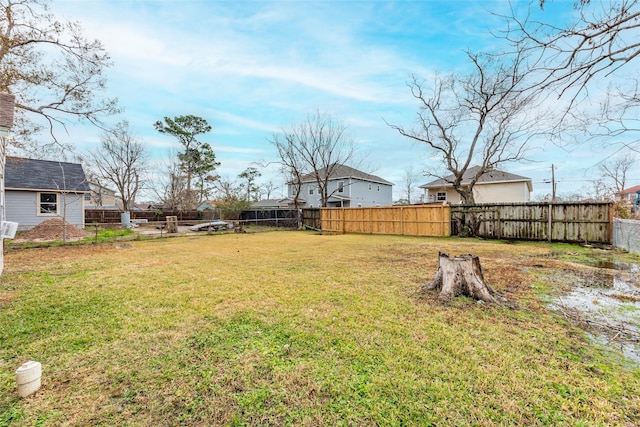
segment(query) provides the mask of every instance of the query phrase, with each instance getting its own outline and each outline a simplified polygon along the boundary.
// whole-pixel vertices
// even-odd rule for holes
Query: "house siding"
[[[350,187],[351,191],[351,207],[359,207],[392,206],[392,186],[389,185],[357,180],[354,180]],[[371,185],[371,190],[369,190],[369,185]],[[380,189],[378,192],[378,186]]]
[[[530,193],[526,182],[498,182],[494,183],[479,183],[475,185],[473,190],[474,198],[476,203],[517,203],[530,201]],[[452,204],[457,204],[462,203],[461,196],[450,186],[445,189],[425,189],[425,199],[431,202],[437,202],[436,196],[438,192],[446,191],[446,202]]]
[[[476,203],[495,203],[528,202],[530,201],[528,188],[526,182],[515,182],[507,183],[504,182],[500,183],[476,184],[474,187],[474,197]]]
[[[328,193],[331,194],[330,201],[336,201],[336,202],[329,204],[334,207],[355,207],[392,206],[392,186],[387,184],[372,182],[351,178],[345,178],[343,179],[332,179],[328,184]],[[317,185],[314,181],[313,183],[302,183],[300,197],[306,201],[306,207],[312,207],[316,208],[321,206],[321,199]],[[350,200],[343,200],[342,206],[336,200],[334,196],[344,197]],[[340,182],[344,182],[344,190],[341,194],[337,190]],[[291,185],[289,195],[293,197],[295,190],[295,186]],[[311,188],[314,189],[313,194],[308,193]],[[372,189],[368,190],[371,183]],[[380,191],[377,190],[379,185]]]
[[[437,193],[442,192],[446,192],[446,198],[445,202],[452,204],[456,204],[461,203],[461,198],[460,194],[455,191],[454,189],[450,188],[442,189],[424,189],[425,194],[424,199],[430,202],[441,202],[441,200],[437,200]]]
[[[91,193],[87,193],[89,196],[87,201],[86,199],[85,207],[107,207],[116,206],[116,202],[115,191],[102,187],[92,187]]]
[[[39,192],[31,191],[6,190],[5,195],[5,209],[6,221],[19,222],[18,231],[24,231],[30,229],[39,224],[47,220],[54,218],[62,218],[65,206],[66,204],[66,222],[80,228],[84,228],[84,215],[83,211],[84,197],[84,193],[68,193],[65,195],[59,194],[59,216],[39,216],[37,198]]]

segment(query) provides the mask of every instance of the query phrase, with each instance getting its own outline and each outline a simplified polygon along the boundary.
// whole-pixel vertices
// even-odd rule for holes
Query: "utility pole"
[[[551,172],[552,178],[551,176],[552,190],[552,203],[555,203],[556,201],[556,186],[554,172],[554,165],[552,164],[551,168]]]

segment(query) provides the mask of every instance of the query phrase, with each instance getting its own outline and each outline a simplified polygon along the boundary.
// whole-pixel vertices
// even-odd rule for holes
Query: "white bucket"
[[[41,363],[34,361],[29,361],[20,366],[16,371],[16,379],[18,387],[18,395],[21,397],[26,397],[36,392],[41,387],[41,374],[42,372]]]

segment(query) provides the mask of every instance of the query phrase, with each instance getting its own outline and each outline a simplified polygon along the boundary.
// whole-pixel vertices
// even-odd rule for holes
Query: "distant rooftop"
[[[353,178],[387,185],[393,185],[392,183],[378,176],[366,173],[345,165],[339,164],[334,164],[329,167],[331,171],[329,178],[332,179]],[[316,182],[315,174],[311,173],[302,176],[301,182]],[[326,177],[328,168],[323,168],[317,171],[321,177]]]
[[[498,170],[492,170],[483,174],[477,181],[477,184],[499,182],[512,182],[527,181],[530,189],[532,186],[530,178]],[[437,188],[451,186],[455,178],[453,174],[443,178],[437,179],[426,184],[421,185],[420,188]],[[463,175],[461,183],[463,185],[468,185],[479,170],[481,166],[475,166],[468,169]]]

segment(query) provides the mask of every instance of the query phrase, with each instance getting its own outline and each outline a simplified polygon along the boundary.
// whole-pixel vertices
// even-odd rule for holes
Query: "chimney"
[[[4,128],[9,129],[13,126],[14,113],[15,101],[15,96],[12,94],[0,92],[0,128]]]

